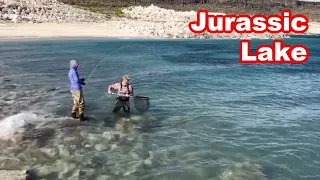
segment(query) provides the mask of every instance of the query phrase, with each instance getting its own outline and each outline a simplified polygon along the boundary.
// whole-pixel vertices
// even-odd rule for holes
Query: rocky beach
[[[99,14],[72,7],[72,6],[64,4],[55,0],[0,0],[0,20],[7,22],[20,23],[24,22],[35,23],[49,23],[47,22],[56,23],[72,23],[95,22],[104,22],[105,20],[104,15]]]
[[[281,34],[239,34],[235,33],[227,34],[215,34],[205,33],[198,35],[192,33],[188,27],[188,23],[196,19],[196,11],[181,12],[172,10],[165,9],[152,5],[145,7],[140,6],[130,7],[122,9],[122,17],[115,17],[109,18],[104,14],[96,13],[81,9],[70,5],[64,4],[56,0],[0,0],[0,33],[2,38],[10,38],[37,37],[41,38],[46,37],[50,38],[57,37],[124,37],[164,38],[226,38],[230,39],[241,38],[257,38],[261,39],[278,38],[284,38],[288,36]],[[320,27],[318,23],[312,21],[309,28],[308,34],[318,34],[320,31]],[[212,13],[215,14],[223,14],[221,13]]]

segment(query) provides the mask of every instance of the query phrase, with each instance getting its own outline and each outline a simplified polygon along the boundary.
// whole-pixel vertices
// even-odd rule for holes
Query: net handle
[[[125,97],[130,97],[128,98],[132,97],[130,98],[134,97],[133,98],[148,99],[151,99],[149,97],[143,96],[133,96],[125,95]],[[117,95],[117,93],[113,93],[112,91],[111,95]]]
[[[130,98],[131,97],[132,99],[132,97],[134,98],[138,98],[143,100],[147,100],[149,105],[149,100],[150,98],[149,97],[141,96],[126,96]],[[146,110],[140,111],[141,110],[137,109],[140,113],[142,112],[143,113],[149,109],[149,106]],[[111,95],[117,95],[117,93],[115,93],[111,92]]]

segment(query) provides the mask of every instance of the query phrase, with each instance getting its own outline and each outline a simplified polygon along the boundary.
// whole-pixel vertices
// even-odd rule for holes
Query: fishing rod
[[[166,66],[179,80],[183,85],[186,85],[181,79],[170,67],[159,55],[157,52],[150,47],[144,45],[134,44],[132,45],[128,45],[122,46],[113,50],[101,58],[95,65],[88,74],[84,77],[85,79],[86,80],[90,78],[100,63],[107,57],[113,53],[124,48],[133,46],[144,47],[148,49],[152,52],[153,52],[154,56],[155,54],[157,58],[163,62]]]
[[[170,67],[157,53],[156,51],[149,47],[144,45],[140,45],[134,44],[136,45],[128,45],[122,46],[113,50],[101,58],[95,65],[88,74],[83,78],[86,80],[90,79],[92,75],[95,71],[96,69],[102,61],[113,53],[124,48],[129,47],[135,46],[147,48],[149,50],[161,61],[165,64],[165,65],[179,80],[182,84],[186,86],[186,85],[181,79]],[[150,98],[149,97],[141,96],[128,96],[134,98],[134,102],[136,105],[136,109],[141,112],[145,112],[149,107],[150,102],[149,101]],[[146,107],[142,107],[138,106],[139,102],[141,102],[141,99],[146,105]],[[113,95],[116,93],[110,93]]]

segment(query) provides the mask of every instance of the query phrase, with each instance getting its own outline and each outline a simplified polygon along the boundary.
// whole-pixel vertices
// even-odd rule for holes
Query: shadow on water
[[[131,124],[139,127],[138,131],[142,133],[150,133],[154,132],[163,127],[163,121],[170,117],[172,110],[166,110],[162,109],[160,113],[159,110],[151,109],[144,113],[141,113],[133,107],[131,113],[122,112],[122,108],[118,113],[113,113],[111,109],[106,110],[102,108],[102,107],[95,103],[91,103],[86,105],[85,116],[85,122],[81,123],[81,126],[91,126],[111,128],[115,128],[121,121],[125,120],[127,125]],[[68,106],[64,105],[56,108],[54,113],[56,118],[61,118],[65,117],[68,121],[71,114],[71,109],[70,105]],[[65,123],[64,126],[71,126],[69,125]]]
[[[276,170],[274,169],[277,169],[270,164],[264,164],[262,165],[263,167],[262,172],[268,180],[275,179],[276,177]]]
[[[26,175],[26,180],[38,180],[40,179],[38,175],[36,170],[34,169],[30,169],[26,171],[27,177]],[[41,176],[41,179],[59,179],[59,174],[56,172],[52,172],[44,176]]]
[[[40,148],[45,146],[49,138],[54,136],[55,132],[56,131],[52,128],[36,128],[35,125],[28,123],[30,124],[25,125],[24,127],[25,129],[22,135],[22,141],[26,141],[30,140],[32,141],[36,141],[36,145]]]
[[[81,122],[78,120],[74,120],[67,118],[65,120],[61,121],[59,125],[59,129],[78,126],[86,127],[91,128],[91,127],[104,128],[110,128],[114,129],[118,126],[121,126],[123,130],[128,129],[132,129],[134,126],[136,132],[145,133],[153,133],[157,131],[164,126],[163,121],[168,117],[158,117],[156,118],[152,116],[152,112],[140,113],[136,111],[132,111],[131,113],[127,113],[120,110],[120,111],[116,113],[110,112],[96,112],[91,116],[85,116],[85,121]],[[61,118],[68,116],[70,112],[68,109],[59,108],[56,112],[56,117]]]
[[[156,128],[162,128],[161,119],[155,119],[151,116],[146,113],[134,113],[132,114],[123,112],[119,112],[117,113],[113,113],[103,119],[103,127],[108,127],[115,128],[117,124],[122,124],[120,125],[124,127],[122,128],[130,128],[130,126],[137,126],[138,128],[137,130],[142,133],[151,133],[156,132]]]

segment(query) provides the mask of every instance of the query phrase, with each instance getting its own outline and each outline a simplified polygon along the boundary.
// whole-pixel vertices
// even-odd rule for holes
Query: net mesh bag
[[[134,99],[134,104],[136,109],[140,112],[144,112],[148,110],[150,105],[150,100],[149,102],[150,98],[149,97],[137,96],[135,96]]]

